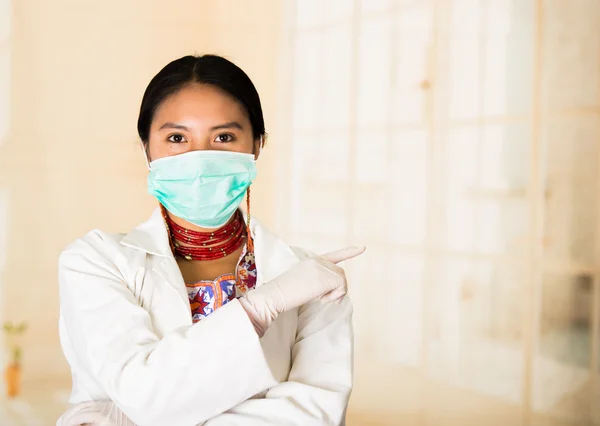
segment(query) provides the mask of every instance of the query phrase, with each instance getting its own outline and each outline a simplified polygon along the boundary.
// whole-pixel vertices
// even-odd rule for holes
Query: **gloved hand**
[[[305,259],[301,261],[276,278],[251,291],[238,300],[246,311],[258,334],[262,337],[271,323],[280,314],[316,299],[324,303],[339,301],[344,297],[347,291],[347,283],[344,270],[336,264],[364,253],[365,247],[352,247]]]
[[[132,421],[128,419],[116,405],[112,401],[106,400],[98,401],[86,401],[73,406],[60,416],[55,426],[136,426]]]

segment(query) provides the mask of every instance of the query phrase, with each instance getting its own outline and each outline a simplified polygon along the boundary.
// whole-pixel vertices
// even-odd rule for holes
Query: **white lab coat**
[[[127,234],[109,234],[95,230],[66,248],[59,259],[59,276],[61,305],[59,327],[62,347],[72,370],[73,386],[70,403],[75,404],[86,401],[111,400],[138,426],[304,425],[344,425],[345,412],[352,386],[353,341],[351,320],[352,306],[347,298],[340,304],[311,303],[280,315],[260,340],[244,310],[236,299],[196,324],[192,323],[191,310],[183,278],[170,249],[168,236],[158,208],[150,219]],[[276,277],[308,254],[288,246],[253,219],[251,224],[258,275],[257,286]]]

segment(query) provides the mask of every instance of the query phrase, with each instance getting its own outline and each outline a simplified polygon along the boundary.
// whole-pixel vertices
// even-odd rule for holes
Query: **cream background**
[[[2,226],[2,244],[3,318],[15,321],[27,319],[31,326],[23,341],[25,346],[24,373],[27,378],[45,378],[65,375],[69,371],[58,345],[57,326],[58,297],[56,275],[57,257],[64,246],[94,227],[122,233],[144,220],[157,203],[145,191],[145,166],[136,134],[137,112],[143,91],[150,78],[170,60],[193,52],[222,54],[239,64],[251,77],[258,88],[273,141],[261,157],[258,179],[254,193],[254,213],[268,223],[273,220],[273,193],[268,189],[273,177],[274,152],[278,143],[276,131],[271,129],[275,112],[275,81],[278,41],[272,34],[277,31],[280,2],[177,1],[164,8],[160,2],[135,1],[117,2],[20,0],[13,4],[10,115],[8,132],[0,146],[0,199],[7,226]]]
[[[291,205],[286,204],[289,179],[287,162],[294,151],[289,115],[291,98],[290,41],[284,26],[293,0],[178,0],[168,1],[13,0],[10,9],[6,0],[0,0],[0,318],[13,321],[28,320],[31,327],[23,340],[25,387],[23,399],[7,407],[0,401],[0,421],[5,413],[26,413],[19,424],[50,424],[63,407],[69,371],[58,345],[56,261],[63,247],[92,228],[125,232],[146,218],[156,203],[145,191],[145,167],[135,129],[138,105],[147,82],[168,61],[191,52],[223,54],[241,66],[252,78],[261,96],[270,140],[259,162],[259,177],[253,192],[253,213],[276,231],[298,238],[286,217]],[[560,421],[553,415],[532,415],[519,404],[481,392],[458,387],[448,368],[435,378],[436,355],[459,357],[468,352],[451,339],[442,352],[430,347],[429,371],[392,357],[398,351],[418,352],[410,341],[393,338],[413,329],[392,309],[368,305],[358,308],[356,385],[350,409],[349,425],[526,425],[553,426],[587,423]],[[598,84],[589,74],[596,68],[596,32],[576,24],[598,12],[597,0],[527,0],[532,4],[544,4],[546,26],[554,31],[543,42],[546,75],[536,74],[544,89],[543,105],[550,108],[542,127],[553,139],[554,164],[535,166],[557,170],[558,181],[552,182],[558,195],[548,201],[549,218],[556,220],[547,232],[552,242],[563,242],[566,254],[572,230],[560,224],[582,212],[565,211],[560,205],[582,204],[572,194],[582,180],[568,180],[588,153],[569,150],[575,140],[596,138],[600,99]],[[585,386],[562,401],[561,409],[572,414],[595,405],[600,381],[596,372]],[[520,348],[505,358],[500,349],[475,346],[483,362],[476,365],[488,374],[486,363],[521,365]],[[352,271],[354,276],[367,276],[372,268],[390,267],[396,264],[377,256],[386,251],[374,243],[365,260]],[[507,125],[522,118],[503,112],[483,118],[457,108],[459,125],[475,125],[481,120]],[[560,323],[574,310],[564,302],[570,293],[565,284],[550,295],[550,312]],[[528,315],[525,321],[505,313],[503,334],[521,328],[531,331],[537,318]],[[589,270],[588,264],[568,264],[546,259],[548,266],[559,271]],[[371,0],[374,15],[388,4],[409,5],[411,0]],[[335,0],[296,0],[309,8],[336,4]],[[467,310],[473,329],[478,329],[487,315]],[[518,286],[507,286],[504,307],[521,294]],[[369,294],[371,282],[353,282],[354,292]],[[589,45],[565,43],[565,33],[590,41]],[[333,241],[320,236],[314,238],[316,245],[343,243],[347,235]],[[450,319],[465,313],[457,308],[440,313]],[[518,73],[533,73],[532,64],[524,60]],[[468,10],[476,1],[452,0]],[[442,15],[451,1],[436,0]],[[594,310],[597,323],[600,306],[596,288]],[[448,284],[446,297],[454,297],[457,289]],[[357,201],[371,200],[369,191],[363,191]],[[383,222],[376,217],[372,227],[379,232]],[[533,226],[541,227],[538,213],[533,213]],[[455,324],[443,323],[450,338]],[[537,205],[539,192],[526,201]],[[437,122],[432,125],[440,134],[445,127]],[[501,197],[523,197],[509,191]],[[458,84],[451,89],[463,93],[465,88]],[[506,0],[487,0],[488,4],[501,4]],[[477,385],[493,389],[492,381]],[[563,260],[563,251],[550,253]],[[525,347],[531,357],[536,348]],[[478,297],[487,298],[486,287]],[[368,110],[370,103],[363,102],[361,108]],[[449,95],[435,91],[433,97]]]

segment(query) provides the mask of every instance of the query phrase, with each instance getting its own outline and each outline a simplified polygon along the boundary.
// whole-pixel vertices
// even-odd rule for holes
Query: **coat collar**
[[[255,260],[258,273],[258,283],[261,284],[269,281],[284,272],[299,261],[298,257],[285,242],[262,226],[258,220],[251,218],[250,231],[254,239]],[[148,220],[135,228],[123,237],[121,244],[128,247],[143,251],[152,255],[168,258],[173,258],[170,246],[168,234],[160,208],[156,208]],[[247,218],[246,213],[243,212],[245,221]]]
[[[148,220],[139,225],[123,237],[121,241],[122,245],[143,251],[153,255],[164,257],[173,257],[171,250],[166,226],[160,208],[156,208]]]

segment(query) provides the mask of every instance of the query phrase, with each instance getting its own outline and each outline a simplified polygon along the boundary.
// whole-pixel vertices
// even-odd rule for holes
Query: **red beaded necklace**
[[[244,242],[246,238],[246,233],[243,216],[238,209],[230,221],[224,226],[213,232],[199,232],[188,229],[174,222],[165,211],[164,207],[161,207],[170,238],[171,246],[173,253],[182,257],[188,260],[201,260],[203,261],[214,260],[225,257],[235,252]]]

